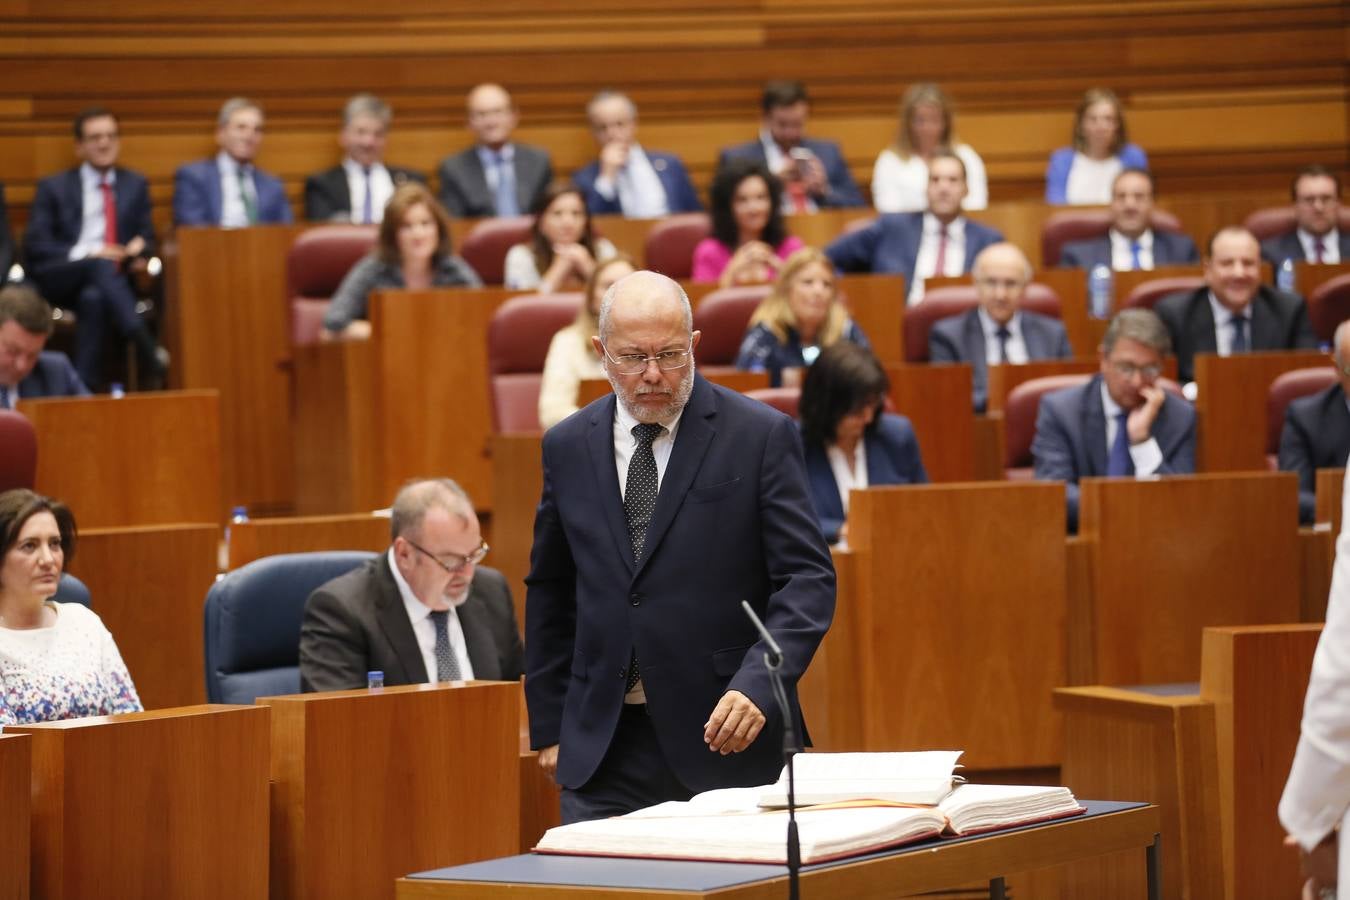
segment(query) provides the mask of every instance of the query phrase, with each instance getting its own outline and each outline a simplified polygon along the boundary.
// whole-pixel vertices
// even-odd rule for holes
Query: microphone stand
[[[792,713],[783,682],[781,671],[783,656],[781,649],[748,602],[742,600],[742,607],[759,632],[767,647],[764,657],[774,696],[784,723],[783,734],[783,755],[788,778],[788,799],[787,860],[789,891],[789,900],[799,900],[799,883],[801,860],[798,828],[795,816],[795,783],[793,759],[800,749],[797,744]]]

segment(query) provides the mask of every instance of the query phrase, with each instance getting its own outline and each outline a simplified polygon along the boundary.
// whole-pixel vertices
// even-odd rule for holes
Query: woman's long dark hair
[[[571,183],[561,182],[551,185],[531,211],[534,217],[531,229],[530,243],[538,272],[542,276],[551,265],[554,259],[553,243],[543,235],[540,227],[544,214],[557,199],[569,194],[575,195],[580,202],[585,216],[585,223],[581,237],[578,242],[588,250],[594,259],[595,251],[591,216],[586,204],[585,197],[581,190]]]
[[[788,235],[781,209],[782,189],[781,183],[762,162],[735,156],[716,173],[710,190],[712,233],[717,240],[733,252],[740,244],[739,229],[736,222],[733,207],[734,194],[742,182],[751,177],[760,177],[768,187],[771,214],[759,239],[776,249]]]
[[[799,411],[804,441],[807,446],[823,446],[835,440],[838,423],[846,415],[874,403],[876,416],[866,429],[869,434],[877,428],[889,389],[889,380],[883,367],[871,351],[850,341],[839,341],[823,350],[806,372],[799,399]]]

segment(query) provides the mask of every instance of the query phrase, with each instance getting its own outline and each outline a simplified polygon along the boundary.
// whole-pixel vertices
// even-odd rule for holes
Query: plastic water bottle
[[[230,519],[225,529],[224,536],[224,547],[227,561],[231,535],[231,525],[248,522],[249,518],[246,507],[241,505],[232,508]]]
[[[1111,308],[1113,291],[1113,276],[1112,271],[1108,266],[1099,264],[1091,269],[1088,275],[1088,289],[1089,313],[1092,318],[1105,319],[1109,317]]]
[[[1276,285],[1279,290],[1285,292],[1294,292],[1296,282],[1294,260],[1286,258],[1280,265],[1276,275]]]
[[[384,672],[379,670],[375,670],[367,672],[367,689],[375,689],[384,687]]]
[[[109,390],[109,394],[112,399],[122,399],[125,395],[124,385],[121,383],[110,383]]]

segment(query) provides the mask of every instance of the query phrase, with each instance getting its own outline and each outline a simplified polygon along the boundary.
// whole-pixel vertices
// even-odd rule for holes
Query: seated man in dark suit
[[[508,92],[500,85],[488,83],[474,87],[467,96],[467,122],[476,139],[474,145],[444,159],[439,166],[440,200],[454,217],[514,216],[526,213],[539,202],[554,177],[548,150],[511,141],[511,135],[520,118]]]
[[[587,115],[599,155],[598,159],[574,173],[573,181],[585,197],[588,208],[593,215],[620,213],[628,218],[656,218],[675,213],[702,211],[702,206],[684,164],[673,154],[646,150],[636,142],[637,112],[635,104],[623,93],[604,91],[592,98],[587,107]]]
[[[1068,243],[1061,250],[1060,267],[1090,269],[1102,264],[1117,271],[1151,270],[1157,267],[1199,263],[1199,254],[1194,243],[1187,235],[1164,231],[1154,231],[1149,225],[1154,203],[1154,180],[1151,173],[1143,169],[1129,168],[1120,172],[1113,181],[1111,205],[1112,223],[1107,234],[1096,238]]]
[[[1291,231],[1269,238],[1261,244],[1261,256],[1278,269],[1287,259],[1297,263],[1329,264],[1350,261],[1350,233],[1342,232],[1338,227],[1341,187],[1340,178],[1333,170],[1321,165],[1310,165],[1300,169],[1291,183],[1291,195],[1294,205],[1296,227]]]
[[[64,353],[43,350],[53,325],[50,307],[29,284],[11,284],[0,289],[0,409],[12,409],[20,398],[89,395],[88,390]]]
[[[179,226],[202,225],[238,227],[267,223],[291,223],[293,216],[281,180],[257,168],[253,163],[263,139],[264,114],[257,102],[236,96],[224,102],[218,116],[216,139],[220,151],[216,156],[182,166],[175,172],[174,221]]]
[[[1301,524],[1311,524],[1315,516],[1315,473],[1318,468],[1345,468],[1350,449],[1350,320],[1338,325],[1335,333],[1333,358],[1339,382],[1324,390],[1292,401],[1287,408],[1278,452],[1279,470],[1296,472],[1299,477],[1299,507]]]
[[[136,310],[136,298],[128,275],[145,270],[155,242],[148,182],[142,174],[117,166],[120,148],[119,123],[113,112],[96,106],[82,111],[74,120],[75,155],[81,160],[80,165],[39,181],[25,236],[28,273],[44,296],[56,305],[76,311],[75,365],[86,385],[102,385],[102,355],[108,323],[136,347],[142,372],[154,381],[162,375],[167,356],[156,344]]]
[[[922,301],[924,279],[936,276],[959,276],[970,271],[980,251],[1004,239],[999,231],[966,219],[960,206],[967,192],[964,163],[954,154],[940,151],[928,163],[927,211],[922,213],[897,213],[880,215],[870,225],[837,238],[825,251],[837,268],[845,272],[897,273],[904,275],[909,288],[908,303],[912,305]]]
[[[988,365],[998,363],[1023,363],[1031,360],[1069,358],[1073,355],[1063,323],[1051,317],[1020,309],[1022,298],[1033,273],[1032,266],[1021,250],[1011,243],[998,243],[985,248],[974,261],[973,276],[980,304],[966,313],[935,322],[929,334],[929,358],[932,363],[970,363],[973,370],[973,404],[976,412],[984,412],[987,401]]]
[[[773,81],[766,85],[761,98],[762,124],[757,140],[724,149],[719,158],[719,169],[732,158],[747,158],[763,164],[784,182],[783,201],[784,212],[810,212],[821,208],[866,206],[838,145],[831,141],[807,138],[805,134],[810,102],[805,86],[799,81]]]
[[[306,601],[300,640],[300,672],[303,692],[365,688],[369,671],[383,671],[385,685],[468,680],[517,680],[523,672],[523,653],[509,588],[501,572],[477,565],[488,552],[471,502],[463,490],[450,479],[433,479],[405,484],[393,502],[391,525],[393,540],[388,551],[374,560],[317,588]]]
[[[1032,449],[1035,460],[1035,477],[1039,480],[1057,480],[1066,482],[1068,531],[1078,530],[1078,480],[1090,476],[1147,476],[1157,474],[1192,474],[1194,467],[1196,413],[1188,403],[1172,395],[1155,383],[1170,345],[1169,335],[1155,314],[1145,309],[1127,309],[1118,314],[1108,327],[1099,351],[1100,371],[1084,385],[1054,392],[1041,397]]]
[[[382,221],[384,208],[397,186],[411,180],[425,183],[425,177],[414,170],[386,165],[383,160],[392,111],[388,104],[370,93],[354,95],[344,107],[342,128],[337,141],[345,153],[341,164],[308,177],[305,183],[305,218],[311,221],[377,224]]]
[[[1206,285],[1194,291],[1174,294],[1160,300],[1154,308],[1170,333],[1178,361],[1178,375],[1182,382],[1194,381],[1194,358],[1197,353],[1217,353],[1222,356],[1264,350],[1313,349],[1318,343],[1310,325],[1304,300],[1261,284],[1259,246],[1254,236],[1243,227],[1227,227],[1217,232],[1210,240],[1204,265]]]

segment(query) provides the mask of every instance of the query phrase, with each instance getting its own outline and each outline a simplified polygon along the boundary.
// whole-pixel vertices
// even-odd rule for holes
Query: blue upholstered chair
[[[60,578],[57,591],[52,599],[61,603],[77,603],[88,608],[92,607],[90,591],[86,585],[78,578],[68,573],[63,573]]]
[[[223,576],[207,593],[204,613],[206,686],[209,703],[252,704],[256,697],[300,693],[298,648],[304,607],[308,595],[318,586],[367,562],[376,555],[369,552],[335,551],[278,555],[259,559]]]

